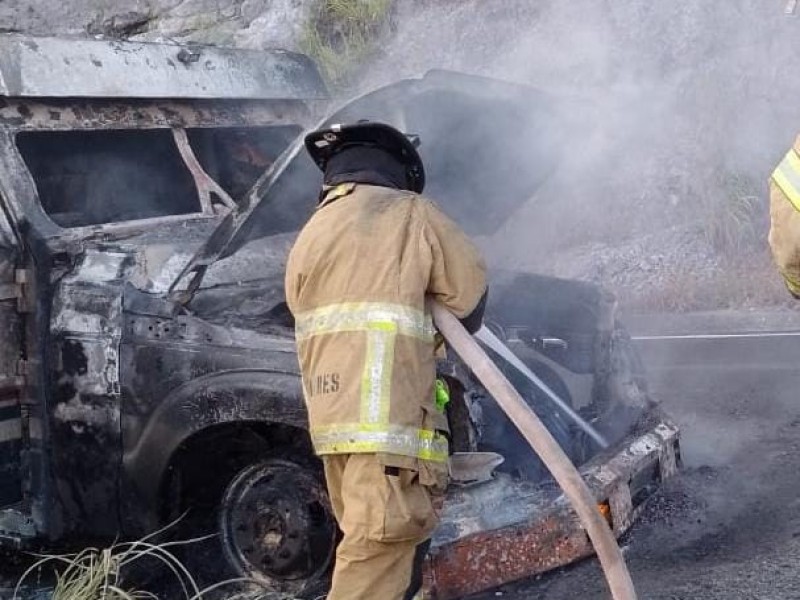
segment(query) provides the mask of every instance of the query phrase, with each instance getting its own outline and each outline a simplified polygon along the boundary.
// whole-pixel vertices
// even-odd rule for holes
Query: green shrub
[[[377,39],[389,22],[393,0],[317,0],[300,43],[301,49],[315,60],[321,69],[323,76],[331,87],[338,88],[346,84],[355,67],[363,63],[375,50]]]

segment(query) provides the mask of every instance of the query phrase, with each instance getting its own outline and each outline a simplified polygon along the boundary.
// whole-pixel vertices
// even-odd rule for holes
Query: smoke
[[[800,15],[785,15],[785,0],[732,0],[728,2],[617,0],[398,1],[395,28],[377,60],[366,68],[354,95],[435,69],[448,69],[526,84],[555,96],[571,126],[561,138],[546,140],[560,164],[545,184],[494,233],[479,240],[492,268],[530,271],[599,282],[619,295],[623,308],[662,311],[773,306],[789,300],[766,252],[767,179],[800,130],[799,78],[793,73],[800,43]],[[770,403],[790,386],[784,377],[758,375],[760,367],[745,363],[734,369],[686,371],[681,361],[705,366],[716,348],[708,346],[686,357],[683,350],[669,350],[647,362],[652,392],[683,427],[687,464],[728,465],[754,446],[748,439],[771,435],[771,427],[763,426],[752,401]],[[736,207],[752,200],[755,214],[747,215],[753,230],[747,243],[720,248],[714,243],[716,232],[737,234]],[[512,189],[496,180],[494,190],[483,192],[487,212],[495,211]],[[703,333],[702,318],[689,330],[664,328],[663,333]],[[472,174],[487,167],[477,162],[462,165],[461,171]],[[745,386],[751,376],[770,385]],[[449,185],[453,180],[429,188],[431,195]],[[508,140],[507,147],[520,151],[518,140]],[[531,112],[541,110],[541,103],[530,102]],[[514,161],[510,152],[498,161]],[[753,422],[738,417],[753,413]],[[422,150],[431,144],[423,135]],[[739,412],[728,411],[733,400]]]
[[[482,1],[437,2],[399,1],[394,32],[359,84],[364,91],[406,76],[417,76],[432,68],[444,68],[524,83],[551,94],[570,107],[575,126],[552,149],[562,157],[557,173],[483,245],[494,265],[590,279],[615,287],[667,286],[679,276],[699,280],[732,267],[725,262],[731,253],[764,254],[766,223],[766,180],[800,128],[800,105],[794,101],[800,78],[793,77],[793,57],[800,42],[800,15],[785,15],[785,1],[734,0],[722,3],[575,0],[568,3],[553,0],[488,2]],[[713,304],[717,299],[708,297],[698,304]],[[507,190],[497,188],[494,193],[499,199]]]

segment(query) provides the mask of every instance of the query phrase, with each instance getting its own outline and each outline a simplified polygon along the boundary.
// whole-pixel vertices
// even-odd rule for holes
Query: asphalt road
[[[697,330],[672,336],[670,340],[654,340],[649,333],[639,341],[650,375],[651,390],[682,428],[682,453],[685,467],[680,476],[666,485],[651,501],[643,517],[621,542],[641,600],[780,600],[800,598],[800,335],[775,337],[772,332],[747,332],[746,337],[707,337]],[[486,600],[499,597],[511,600],[584,600],[610,598],[596,560],[589,560],[556,573],[475,596],[469,600]]]

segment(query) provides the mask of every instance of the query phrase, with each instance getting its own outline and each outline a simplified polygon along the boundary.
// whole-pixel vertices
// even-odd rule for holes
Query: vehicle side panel
[[[127,534],[134,535],[150,530],[159,523],[159,496],[164,477],[174,453],[186,439],[208,428],[227,423],[276,423],[306,428],[307,424],[293,340],[218,326],[195,318],[179,316],[173,319],[130,314],[126,315],[121,355],[123,408],[122,417],[123,467],[122,480],[123,527]]]
[[[132,260],[126,253],[86,251],[55,285],[51,322],[51,345],[53,360],[49,363],[53,404],[49,413],[53,471],[62,520],[63,534],[116,535],[118,528],[118,477],[121,460],[119,363],[118,358],[122,313],[122,279]]]

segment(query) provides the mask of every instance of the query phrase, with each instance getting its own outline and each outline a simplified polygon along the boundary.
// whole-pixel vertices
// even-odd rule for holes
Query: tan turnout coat
[[[800,297],[800,137],[798,137],[793,147],[774,171],[770,179],[770,207],[771,225],[769,240],[774,259],[783,277],[790,292],[794,295]]]
[[[329,191],[314,215],[300,233],[290,253],[286,271],[286,298],[296,322],[296,338],[313,443],[318,454],[382,453],[439,462],[447,460],[447,441],[439,432],[447,430],[446,419],[434,407],[434,326],[425,305],[427,295],[441,302],[462,319],[474,310],[486,288],[484,263],[475,247],[458,227],[425,198],[411,192],[361,184],[342,184]]]

